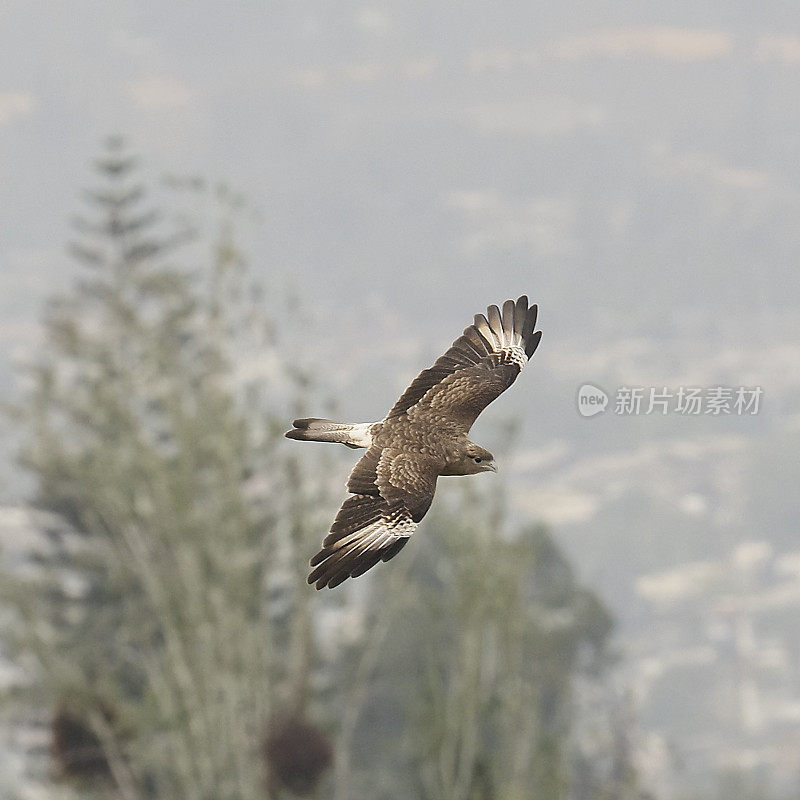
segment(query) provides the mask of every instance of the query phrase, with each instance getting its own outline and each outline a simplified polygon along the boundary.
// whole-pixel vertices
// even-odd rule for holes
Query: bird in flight
[[[349,447],[367,449],[350,474],[347,487],[350,494],[341,507],[320,550],[312,559],[308,583],[320,588],[337,586],[348,578],[360,576],[380,561],[388,561],[403,548],[432,503],[438,476],[465,475],[497,470],[491,453],[468,439],[469,430],[482,410],[512,384],[539,344],[542,331],[536,331],[537,305],[529,307],[526,295],[516,301],[508,300],[501,307],[490,305],[485,316],[480,313],[431,368],[421,371],[382,421],[373,423],[340,423],[318,418],[297,419],[285,436],[291,439],[341,443]]]

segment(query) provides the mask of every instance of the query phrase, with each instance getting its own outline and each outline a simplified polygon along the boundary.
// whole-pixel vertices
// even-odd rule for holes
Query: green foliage
[[[417,727],[427,735],[408,739],[428,798],[556,798],[565,796],[567,776],[562,752],[568,729],[568,694],[580,645],[587,641],[585,634],[592,626],[584,617],[584,595],[575,585],[570,569],[541,529],[523,530],[511,541],[501,538],[477,502],[465,503],[457,520],[442,519],[440,544],[447,550],[441,561],[450,564],[454,574],[446,581],[433,581],[418,595],[419,601],[410,613],[438,629],[437,648],[420,648],[420,671],[427,679],[417,705]],[[593,645],[602,647],[609,631],[606,618],[593,633]]]
[[[220,800],[264,797],[268,778],[261,747],[272,719],[287,714],[304,716],[312,663],[307,592],[301,591],[304,558],[323,521],[295,509],[319,506],[324,485],[275,448],[279,431],[240,370],[242,353],[278,356],[269,328],[249,299],[242,259],[233,242],[233,203],[225,192],[218,193],[218,214],[224,219],[208,266],[192,274],[171,263],[179,255],[191,255],[188,235],[163,232],[159,215],[145,207],[146,192],[137,180],[137,164],[115,139],[95,166],[102,186],[87,195],[97,218],[75,224],[83,238],[71,248],[88,270],[71,294],[51,303],[45,321],[48,351],[32,371],[32,389],[16,413],[31,435],[22,462],[39,479],[35,504],[68,520],[71,531],[54,536],[52,554],[41,563],[35,579],[7,581],[3,588],[25,624],[16,629],[17,650],[37,654],[39,689],[72,720],[75,737],[100,742],[108,768],[89,775],[96,789],[98,773],[113,796]]]
[[[573,689],[578,679],[600,684],[610,661],[611,618],[596,596],[579,584],[570,566],[549,535],[540,527],[511,528],[504,521],[505,501],[495,485],[480,491],[467,481],[455,487],[444,482],[413,555],[405,552],[395,560],[404,573],[376,583],[366,608],[376,609],[368,628],[380,637],[380,653],[373,666],[369,714],[356,738],[363,750],[354,763],[373,772],[382,752],[401,753],[410,781],[397,794],[435,800],[556,800],[569,797],[594,800],[612,796],[614,758],[609,734],[602,753],[583,753],[586,744],[574,735],[576,715],[593,713],[610,732],[611,721],[599,711],[581,707]],[[631,797],[636,778],[631,774],[613,792],[617,798]],[[605,764],[579,774],[579,762],[601,757]],[[367,783],[366,795],[377,792],[378,786]],[[629,754],[622,754],[625,768],[630,769]]]

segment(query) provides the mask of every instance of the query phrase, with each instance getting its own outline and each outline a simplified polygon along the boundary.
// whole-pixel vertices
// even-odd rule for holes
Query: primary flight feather
[[[529,307],[526,295],[516,301],[508,300],[501,307],[490,305],[485,316],[480,313],[433,366],[418,375],[381,422],[350,424],[315,418],[295,420],[286,437],[299,440],[337,442],[353,448],[368,448],[349,476],[347,488],[351,495],[344,501],[319,552],[312,559],[308,582],[318,589],[337,586],[348,578],[360,576],[380,561],[387,561],[401,550],[431,505],[439,475],[464,475],[496,470],[492,454],[468,439],[468,432],[482,410],[512,384],[539,344],[542,331],[536,331],[537,305]]]

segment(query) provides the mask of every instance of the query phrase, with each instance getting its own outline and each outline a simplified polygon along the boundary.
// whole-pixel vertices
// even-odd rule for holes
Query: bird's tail
[[[371,430],[374,423],[342,423],[320,418],[305,418],[293,420],[293,429],[285,433],[286,438],[299,440],[342,443],[351,448],[369,448],[372,440]]]

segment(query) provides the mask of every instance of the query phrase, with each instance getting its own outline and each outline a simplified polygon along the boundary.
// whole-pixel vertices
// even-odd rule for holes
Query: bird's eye
[[[478,457],[475,457],[474,460],[475,463],[480,463],[482,462],[482,458]]]

